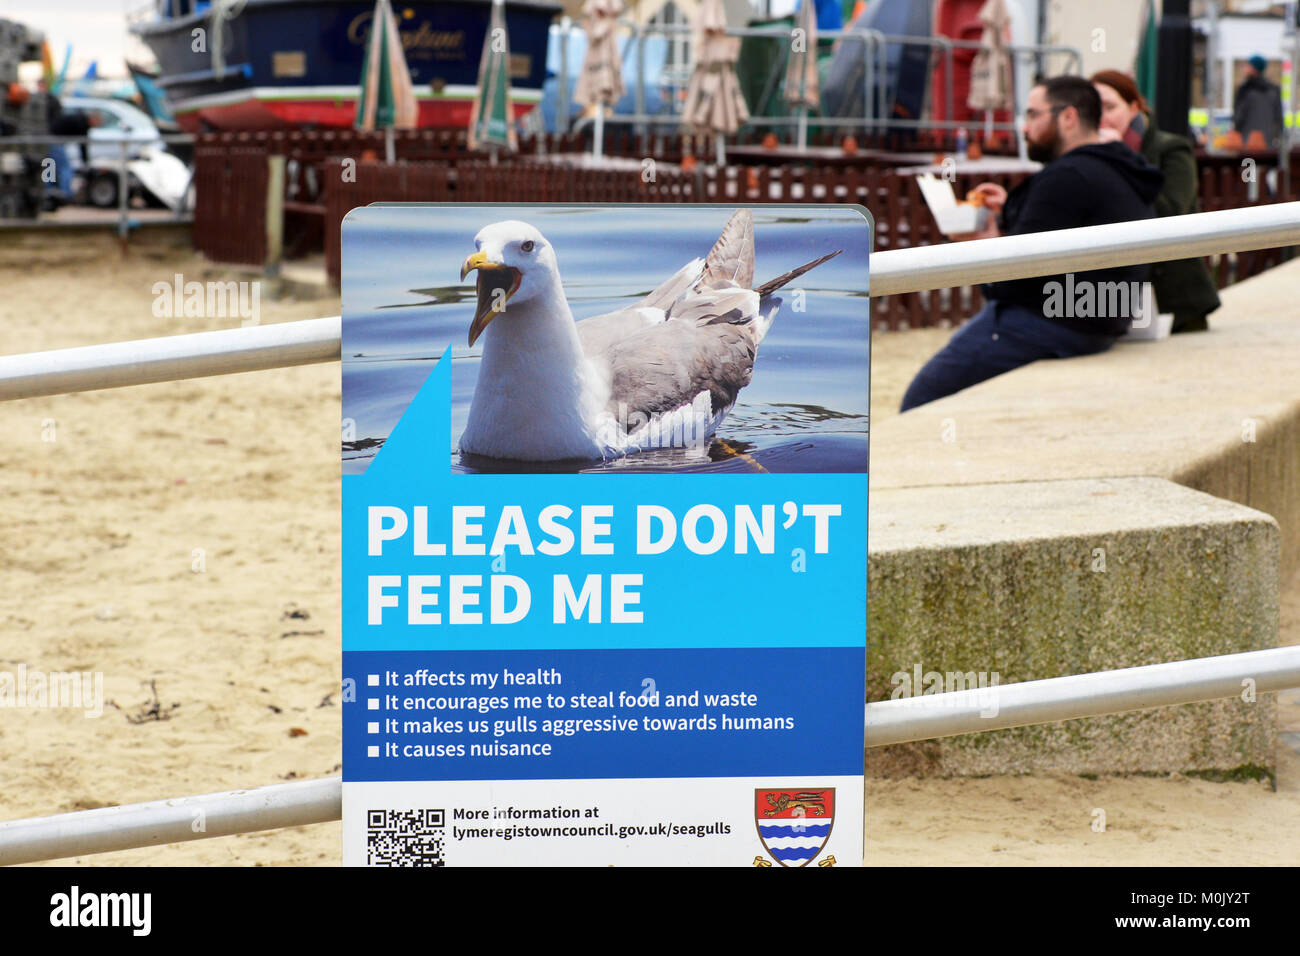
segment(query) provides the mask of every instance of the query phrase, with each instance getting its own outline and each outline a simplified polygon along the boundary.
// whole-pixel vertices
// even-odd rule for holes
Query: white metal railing
[[[990,239],[886,251],[872,254],[870,265],[870,296],[875,297],[969,284],[1300,244],[1300,201],[1247,208]],[[325,318],[0,357],[0,401],[339,360],[342,324],[338,316]]]
[[[340,360],[341,318],[331,317],[261,326],[253,326],[4,357],[0,357],[0,399],[41,396]]]
[[[911,741],[1239,696],[1249,681],[1256,695],[1300,686],[1300,646],[1107,671],[865,704],[865,747],[870,748]],[[340,820],[342,813],[340,776],[244,790],[113,807],[0,823],[0,865],[9,865]]]
[[[332,821],[341,819],[341,778],[333,777],[234,791],[98,809],[0,823],[0,866],[63,858]]]
[[[1248,690],[1256,695],[1300,686],[1300,646],[1296,646],[1127,668],[872,703],[867,705],[865,719],[867,748],[935,738],[1234,697]]]
[[[870,257],[870,293],[872,297],[994,281],[998,281],[1285,246],[1300,245],[1300,201],[998,238],[883,251]]]

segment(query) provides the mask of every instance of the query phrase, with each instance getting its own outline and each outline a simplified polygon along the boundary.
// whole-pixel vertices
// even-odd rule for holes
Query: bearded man
[[[1099,133],[1101,102],[1095,87],[1082,77],[1066,76],[1043,80],[1030,91],[1022,123],[1030,158],[1046,165],[1009,193],[1000,185],[985,182],[976,187],[991,213],[988,227],[980,233],[952,237],[959,240],[1013,235],[1153,218],[1153,203],[1163,184],[1163,175],[1122,142],[1102,142]],[[1037,360],[1094,354],[1107,350],[1126,332],[1139,307],[1126,290],[1140,288],[1149,267],[1138,265],[990,283],[980,287],[987,304],[918,373],[904,395],[902,412],[938,399]],[[1125,296],[1109,294],[1122,287]]]

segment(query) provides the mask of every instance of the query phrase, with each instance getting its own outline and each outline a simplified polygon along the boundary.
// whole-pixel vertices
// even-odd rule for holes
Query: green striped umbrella
[[[386,129],[387,161],[393,162],[392,129],[411,129],[417,125],[418,106],[393,12],[389,0],[377,0],[363,62],[355,125],[362,130]]]
[[[1149,105],[1154,116],[1157,84],[1158,22],[1155,13],[1153,0],[1147,0],[1144,13],[1134,71],[1134,76],[1138,89]]]
[[[514,126],[509,77],[509,43],[505,20],[503,0],[494,0],[488,31],[483,44],[476,95],[472,108],[468,137],[469,149],[477,149],[483,146],[504,147],[512,151],[517,149],[517,139]]]

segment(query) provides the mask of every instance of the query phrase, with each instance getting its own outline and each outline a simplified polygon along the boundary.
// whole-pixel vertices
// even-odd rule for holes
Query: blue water
[[[482,350],[464,345],[475,305],[474,276],[459,281],[460,264],[474,248],[473,237],[487,223],[516,218],[535,225],[553,245],[576,320],[633,304],[689,260],[708,253],[732,209],[678,206],[624,207],[435,206],[371,206],[351,212],[344,223],[342,249],[343,357],[343,417],[355,424],[343,447],[343,474],[363,472],[449,343],[452,347],[452,444],[465,428]],[[756,285],[837,248],[845,252],[782,289],[784,303],[759,351],[752,381],[742,392],[704,461],[678,450],[663,450],[581,468],[566,463],[555,470],[608,471],[645,470],[825,472],[866,472],[869,386],[868,229],[861,215],[848,207],[770,207],[755,209]],[[462,460],[454,446],[447,451],[454,471],[542,471],[546,466]],[[804,292],[804,312],[795,312],[793,288]]]

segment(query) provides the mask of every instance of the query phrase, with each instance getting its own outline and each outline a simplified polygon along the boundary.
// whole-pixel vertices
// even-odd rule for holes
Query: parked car
[[[166,148],[156,125],[148,115],[130,103],[115,99],[70,96],[60,99],[64,113],[86,113],[92,120],[78,173],[84,178],[84,200],[97,207],[113,207],[118,205],[121,185],[121,168],[124,145],[126,154],[130,196],[141,195],[147,202],[177,210],[186,205],[191,177],[190,168]]]

